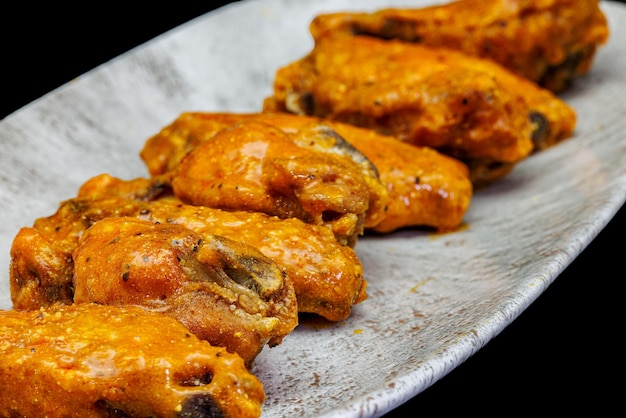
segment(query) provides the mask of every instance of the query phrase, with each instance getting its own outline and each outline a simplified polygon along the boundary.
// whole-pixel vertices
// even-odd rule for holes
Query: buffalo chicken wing
[[[203,142],[190,151],[171,174],[172,192],[185,203],[228,210],[242,210],[260,212],[283,218],[296,218],[312,224],[328,226],[343,244],[354,246],[365,225],[375,224],[383,218],[387,200],[387,193],[371,163],[354,149],[347,150],[348,144],[328,129],[311,129],[290,135],[268,124],[251,122],[237,124],[219,132],[209,141]],[[355,153],[360,160],[355,161]]]
[[[74,261],[72,256],[82,235],[96,222],[108,217],[133,217],[154,223],[182,225],[200,235],[215,235],[231,239],[253,247],[278,264],[292,282],[296,293],[298,311],[317,314],[331,321],[343,320],[350,315],[352,306],[366,299],[366,285],[361,264],[353,248],[338,243],[329,227],[304,223],[296,218],[282,219],[257,212],[229,211],[184,204],[171,196],[152,201],[145,201],[116,196],[121,191],[125,193],[137,186],[136,194],[143,195],[153,184],[142,179],[131,181],[122,186],[123,181],[110,179],[109,175],[100,175],[81,189],[81,197],[63,201],[55,214],[37,219],[32,227],[24,227],[19,230],[11,245],[10,287],[13,306],[18,309],[35,309],[55,303],[72,303],[74,296]]]
[[[434,49],[395,40],[384,40],[363,36],[321,38],[306,56],[279,69],[276,74],[273,95],[264,100],[264,110],[323,117],[375,130],[381,134],[390,135],[414,145],[428,146],[466,162],[469,166],[473,185],[480,187],[508,174],[515,164],[526,158],[534,151],[548,147],[570,136],[575,126],[576,116],[574,110],[552,93],[490,61],[445,48]]]
[[[369,12],[350,12],[328,13],[316,16],[309,27],[314,39],[339,35],[365,35],[385,39],[397,39],[430,47],[444,47],[459,50],[467,54],[490,59],[554,92],[559,92],[565,89],[577,78],[589,72],[598,47],[606,42],[609,35],[607,20],[600,7],[598,0],[550,0],[546,1],[526,0],[464,0],[420,8],[387,8]]]
[[[141,156],[158,186],[158,177],[174,170],[188,153],[200,144],[209,140],[219,131],[240,122],[253,120],[269,124],[289,133],[296,133],[307,126],[327,126],[358,150],[373,163],[383,184],[387,187],[389,197],[385,214],[382,220],[374,224],[366,224],[366,230],[387,233],[403,227],[426,226],[441,230],[450,230],[459,227],[470,204],[472,193],[472,186],[466,165],[429,147],[413,146],[389,136],[383,135],[371,130],[327,119],[284,113],[235,113],[185,112],[158,133],[147,140],[141,151]]]
[[[280,344],[283,338],[293,330],[298,323],[296,298],[292,283],[274,262],[252,247],[223,237],[196,233],[181,225],[155,223],[128,217],[108,217],[95,223],[85,231],[73,253],[74,271],[73,280],[75,304],[92,302],[122,306],[139,305],[162,313],[177,319],[198,337],[216,346],[224,346],[231,352],[239,354],[250,367],[264,345],[274,346]]]
[[[265,395],[263,385],[246,367],[241,358],[222,347],[215,347],[196,337],[179,322],[165,315],[134,306],[120,307],[92,304],[54,305],[31,311],[10,310],[0,311],[0,417],[80,417],[84,418],[107,417],[195,417],[200,418],[231,417],[253,418],[261,415]]]

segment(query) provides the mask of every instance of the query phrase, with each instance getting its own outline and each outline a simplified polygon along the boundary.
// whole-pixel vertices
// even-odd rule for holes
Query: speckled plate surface
[[[368,281],[369,299],[356,307],[350,319],[330,326],[305,320],[279,347],[263,350],[252,370],[263,380],[267,395],[263,417],[310,416],[345,417],[373,417],[381,415],[422,391],[467,359],[514,320],[594,238],[626,200],[626,7],[617,3],[603,2],[612,32],[609,43],[599,51],[591,74],[562,96],[578,111],[579,120],[574,137],[521,163],[508,178],[475,195],[460,232],[434,236],[422,231],[405,231],[382,237],[363,237],[356,247]],[[328,11],[428,4],[420,1],[337,1],[249,0],[229,5],[194,20],[91,71],[0,121],[0,212],[4,218],[0,230],[0,308],[11,308],[8,281],[9,247],[20,226],[31,225],[36,217],[52,215],[61,200],[74,196],[79,185],[91,176],[106,172],[125,179],[148,175],[138,153],[145,140],[184,111],[257,111],[271,87],[276,68],[304,55],[312,47],[307,25],[315,14]]]

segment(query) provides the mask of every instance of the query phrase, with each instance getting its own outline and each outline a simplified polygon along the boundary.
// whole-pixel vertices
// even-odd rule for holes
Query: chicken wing
[[[128,216],[156,223],[182,225],[200,235],[217,235],[249,245],[277,263],[293,282],[299,311],[317,314],[331,321],[339,321],[349,317],[353,305],[361,302],[367,298],[363,268],[353,248],[339,244],[328,227],[308,224],[294,218],[282,219],[256,212],[228,211],[184,204],[172,197],[149,201],[144,201],[115,196],[107,197],[108,193],[127,192],[137,185],[135,194],[144,195],[143,188],[152,185],[142,179],[120,186],[120,181],[101,179],[111,176],[103,175],[83,189],[83,193],[93,193],[101,198],[79,197],[62,202],[55,215],[37,219],[32,227],[22,227],[11,244],[10,287],[13,306],[17,309],[35,309],[55,303],[72,303],[74,296],[73,271],[73,253],[81,236],[97,221],[110,217]],[[112,186],[111,191],[96,187]]]
[[[379,222],[383,218],[387,200],[387,191],[380,181],[373,165],[364,157],[357,163],[353,156],[359,152],[349,148],[348,144],[328,129],[312,128],[289,135],[271,125],[255,122],[244,122],[219,131],[215,136],[192,149],[171,173],[172,192],[185,203],[228,210],[242,210],[260,212],[283,218],[296,218],[312,224],[329,226],[341,243],[353,246],[366,225]],[[367,171],[363,171],[363,164],[367,166]]]
[[[120,306],[138,305],[166,314],[181,322],[198,337],[216,346],[225,346],[228,351],[239,354],[249,367],[265,345],[277,346],[298,324],[296,296],[291,282],[274,262],[252,247],[223,237],[196,233],[181,225],[160,224],[128,217],[109,217],[94,223],[82,236],[72,256],[74,264],[73,284],[74,288],[74,303],[93,302]]]
[[[440,48],[436,49],[394,40],[388,41],[365,36],[321,37],[310,54],[279,69],[274,80],[274,94],[264,100],[264,110],[318,116],[372,129],[415,145],[431,147],[468,163],[473,184],[479,188],[508,174],[515,164],[529,156],[531,152],[550,146],[570,136],[575,126],[576,115],[573,109],[552,93],[488,60],[469,56],[457,51]]]
[[[607,20],[599,6],[599,0],[552,0],[538,2],[534,0],[463,0],[428,7],[403,9],[389,8],[369,12],[346,12],[321,14],[315,17],[309,26],[314,39],[341,34],[352,35],[356,34],[372,36],[385,39],[397,39],[432,47],[443,47],[457,49],[471,55],[490,59],[554,92],[563,91],[578,77],[589,72],[598,47],[607,41],[609,34]]]
[[[179,322],[167,316],[138,307],[119,307],[91,304],[75,304],[28,311],[8,310],[0,311],[0,394],[0,416],[7,417],[173,417],[260,417],[265,396],[263,385],[246,367],[240,357],[197,338]]]
[[[200,144],[209,140],[219,131],[240,122],[253,120],[263,122],[279,128],[286,132],[297,132],[307,125],[326,125],[355,147],[373,163],[383,184],[387,187],[389,197],[384,218],[374,225],[366,224],[366,230],[387,233],[404,227],[425,226],[441,230],[452,230],[460,225],[471,201],[472,187],[467,167],[459,161],[427,147],[412,146],[389,136],[382,135],[374,131],[327,119],[284,113],[237,113],[185,112],[169,125],[147,140],[140,154],[153,178],[174,170],[187,153]]]

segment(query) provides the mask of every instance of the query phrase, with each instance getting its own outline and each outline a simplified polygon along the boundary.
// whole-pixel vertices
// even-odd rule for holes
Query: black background
[[[622,208],[611,222],[590,245],[520,317],[476,354],[428,389],[386,416],[395,417],[405,416],[407,412],[453,414],[469,412],[490,415],[508,415],[512,412],[521,413],[591,411],[596,416],[603,415],[601,411],[622,410],[624,347],[621,342],[624,330],[621,285],[625,277],[623,263],[626,214]],[[115,8],[111,5],[90,4],[88,8],[77,8],[51,3],[36,6],[32,3],[14,4],[12,12],[6,7],[0,27],[2,43],[0,67],[2,88],[0,118],[88,70],[165,31],[228,2],[206,1],[149,6],[142,9]]]

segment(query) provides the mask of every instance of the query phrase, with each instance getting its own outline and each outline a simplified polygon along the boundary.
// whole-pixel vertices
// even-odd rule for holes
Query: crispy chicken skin
[[[170,196],[152,202],[107,195],[130,190],[133,184],[139,189],[132,193],[143,194],[142,188],[151,186],[142,179],[130,181],[121,188],[119,179],[111,179],[109,175],[102,175],[89,182],[89,186],[82,188],[82,196],[62,202],[54,215],[37,219],[32,227],[24,227],[19,230],[11,245],[10,287],[13,306],[17,309],[35,309],[55,303],[72,303],[74,296],[73,274],[74,262],[72,255],[80,238],[95,222],[108,217],[128,216],[156,223],[182,225],[200,235],[217,235],[249,245],[274,261],[293,282],[299,311],[317,314],[331,321],[341,321],[351,314],[352,306],[366,299],[366,282],[363,276],[363,268],[353,248],[339,244],[328,227],[308,224],[294,218],[283,219],[256,212],[228,211],[184,204]],[[111,184],[111,191],[105,188]]]
[[[74,291],[74,303],[87,303],[92,302],[122,306],[138,305],[166,314],[181,322],[198,337],[216,346],[223,346],[242,357],[249,367],[265,345],[276,346],[297,326],[298,318],[296,298],[292,283],[274,262],[252,247],[223,237],[196,233],[181,225],[159,224],[128,217],[112,217],[101,219],[84,232],[73,253],[74,269],[73,281]]]
[[[367,230],[383,233],[388,233],[400,228],[416,226],[426,226],[441,230],[455,229],[462,223],[463,217],[471,202],[472,186],[466,165],[429,147],[414,146],[371,130],[327,119],[284,113],[255,113],[185,112],[158,133],[147,140],[140,154],[154,178],[174,170],[187,153],[202,143],[208,141],[219,131],[242,121],[256,120],[277,127],[286,132],[297,132],[307,126],[326,125],[365,155],[376,167],[381,181],[387,187],[389,196],[386,213],[382,220],[374,225],[366,225]]]
[[[363,36],[321,38],[309,54],[279,69],[274,80],[274,94],[264,100],[264,111],[285,112],[322,117],[372,129],[415,145],[431,147],[467,163],[473,183],[478,188],[508,174],[515,164],[529,156],[531,152],[550,146],[570,136],[575,126],[576,116],[574,110],[552,93],[490,61],[443,48],[436,49],[394,40],[384,40]]]
[[[358,236],[363,233],[366,215],[369,215],[369,222],[378,222],[383,218],[387,197],[387,191],[380,181],[374,167],[363,157],[371,168],[365,174],[361,166],[349,155],[337,151],[344,151],[340,137],[331,135],[328,130],[312,129],[290,135],[268,124],[253,122],[244,122],[220,131],[209,141],[203,142],[189,152],[171,173],[171,184],[174,195],[189,204],[229,210],[240,210],[260,212],[283,218],[296,218],[312,224],[329,226],[341,243],[354,246]],[[359,153],[351,149],[351,154]]]
[[[197,338],[179,322],[165,315],[134,306],[120,307],[92,304],[58,305],[34,311],[0,310],[0,417],[15,417],[168,417],[260,417],[265,396],[263,385],[246,367],[240,357]]]
[[[316,16],[309,26],[314,39],[342,34],[349,35],[366,35],[386,39],[397,39],[432,47],[443,47],[457,49],[471,55],[490,59],[554,92],[564,91],[577,77],[588,73],[598,47],[607,41],[609,34],[607,20],[599,6],[599,0],[462,0],[428,7],[407,9],[389,8],[369,12],[351,12],[329,13]]]

